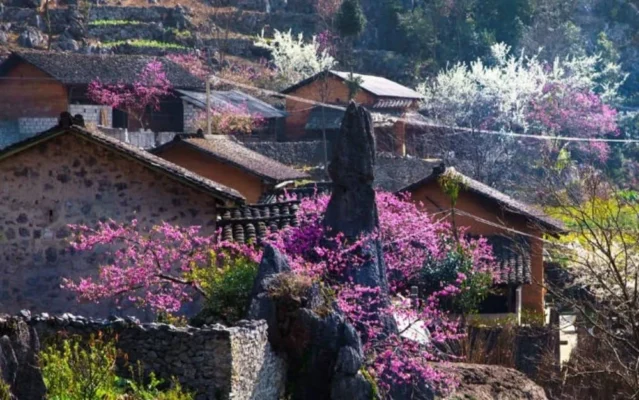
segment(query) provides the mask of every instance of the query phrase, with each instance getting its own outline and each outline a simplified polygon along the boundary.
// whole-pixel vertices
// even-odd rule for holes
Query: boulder
[[[34,48],[41,47],[45,45],[45,38],[41,31],[33,27],[28,27],[18,36],[18,44],[23,47],[30,48]]]
[[[9,387],[16,399],[25,400],[41,400],[45,398],[46,389],[38,363],[37,354],[40,348],[39,340],[36,332],[22,320],[0,318],[0,377]]]
[[[63,34],[59,36],[55,43],[56,48],[62,51],[66,51],[77,52],[81,48],[80,43],[75,40],[67,29]]]
[[[493,365],[486,365],[455,363],[453,364],[437,364],[435,369],[454,375],[460,380],[460,384],[456,391],[448,397],[449,399],[498,400],[548,400],[542,387],[533,382],[522,373],[514,369]]]
[[[284,356],[288,364],[288,380],[294,384],[290,385],[289,394],[293,400],[323,400],[327,399],[368,400],[373,396],[372,385],[359,373],[363,363],[363,352],[361,343],[357,332],[331,304],[326,304],[317,285],[312,285],[290,297],[273,297],[270,293],[278,283],[278,279],[283,278],[290,272],[290,268],[284,256],[272,246],[266,246],[252,290],[249,319],[263,319],[267,321],[270,344]],[[325,310],[318,314],[319,309]]]

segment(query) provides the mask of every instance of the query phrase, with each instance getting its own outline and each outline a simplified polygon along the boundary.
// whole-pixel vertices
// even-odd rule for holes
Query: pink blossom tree
[[[542,96],[531,99],[527,117],[531,127],[531,133],[536,133],[542,135],[560,137],[574,137],[588,139],[601,138],[611,134],[615,135],[619,132],[617,124],[617,111],[603,102],[598,95],[587,89],[580,89],[556,83],[544,85]],[[607,160],[609,148],[605,142],[582,142],[579,146],[578,150],[593,154],[603,161]],[[554,151],[561,150],[558,143],[551,143],[550,149]]]
[[[204,60],[200,57],[194,54],[186,54],[174,53],[166,56],[166,58],[182,67],[183,68],[193,75],[203,80],[207,78],[211,74],[211,70]]]
[[[259,114],[255,114],[250,112],[246,104],[236,105],[227,104],[229,105],[220,106],[211,108],[211,133],[221,135],[250,134],[255,130],[265,124],[265,119]],[[198,114],[195,126],[205,132],[208,130],[206,111],[203,111]]]
[[[89,98],[96,103],[109,106],[113,108],[122,110],[137,120],[142,128],[146,127],[145,120],[145,116],[148,109],[159,110],[161,99],[171,94],[172,85],[168,79],[160,61],[155,60],[148,63],[142,70],[131,85],[122,83],[112,84],[104,84],[98,79],[91,82],[88,87],[87,93]]]
[[[465,294],[474,279],[487,277],[489,286],[496,278],[492,252],[486,241],[453,234],[448,224],[434,220],[408,197],[379,192],[377,196],[381,229],[372,236],[382,242],[392,301],[390,306],[383,305],[380,289],[356,285],[343,278],[347,270],[362,264],[360,248],[372,238],[367,236],[349,242],[342,234],[328,235],[322,221],[329,196],[301,200],[299,215],[299,225],[271,233],[266,239],[286,256],[294,274],[316,281],[333,289],[338,307],[356,328],[363,342],[368,373],[375,378],[382,392],[387,393],[393,382],[418,387],[427,386],[441,393],[448,393],[455,385],[455,380],[433,367],[431,361],[444,361],[450,358],[437,349],[437,345],[460,337],[461,331],[458,320],[450,317],[441,303]],[[83,226],[72,226],[77,235],[72,245],[76,251],[85,251],[105,246],[111,250],[112,262],[102,267],[97,278],[85,278],[78,281],[65,281],[65,287],[75,292],[84,300],[97,301],[107,298],[125,299],[157,311],[175,312],[196,293],[205,295],[195,271],[209,261],[211,252],[228,257],[242,257],[258,262],[261,252],[254,247],[225,242],[214,236],[200,236],[198,227],[180,228],[165,224],[152,228],[148,234],[139,233],[137,221],[128,225],[104,223],[93,229]],[[452,251],[461,254],[468,260],[466,268],[459,268],[451,279],[442,280],[430,291],[423,293],[419,306],[415,307],[408,295],[409,287],[416,282],[430,261],[445,259]],[[401,330],[389,336],[384,330],[378,317],[379,313],[395,317]],[[409,340],[404,337],[410,329],[418,329],[427,335],[426,340]]]

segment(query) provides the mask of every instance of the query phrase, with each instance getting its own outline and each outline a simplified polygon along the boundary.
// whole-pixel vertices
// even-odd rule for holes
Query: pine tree
[[[340,8],[335,21],[336,28],[342,37],[359,36],[363,31],[367,22],[359,0],[344,0]]]

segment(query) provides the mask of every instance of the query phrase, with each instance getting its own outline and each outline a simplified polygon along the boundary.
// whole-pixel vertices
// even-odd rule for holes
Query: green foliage
[[[142,24],[138,21],[130,20],[95,20],[90,22],[89,21],[89,26],[116,26],[133,25],[137,25]]]
[[[355,97],[361,89],[361,86],[363,82],[363,79],[359,76],[355,76],[352,72],[349,74],[349,78],[343,83],[348,87],[348,92],[349,100],[351,100],[355,98]]]
[[[136,368],[131,368],[130,373],[133,379],[119,379],[119,386],[123,388],[126,393],[126,400],[193,400],[193,395],[183,390],[181,385],[175,378],[172,382],[171,387],[165,390],[160,389],[164,382],[156,377],[154,373],[150,373],[148,377],[144,375],[142,366],[139,362]]]
[[[379,388],[377,382],[374,377],[366,368],[362,367],[360,371],[362,375],[366,380],[371,385],[372,391],[371,399],[373,400],[381,398],[380,397]]]
[[[47,390],[47,399],[52,400],[192,400],[193,396],[183,390],[179,382],[173,381],[170,388],[162,390],[163,382],[152,373],[145,377],[142,366],[138,362],[137,369],[130,368],[131,379],[124,378],[117,376],[115,367],[118,354],[114,340],[105,340],[101,335],[91,336],[87,342],[78,337],[67,338],[59,343],[55,343],[45,347],[40,354],[40,360],[43,377]],[[8,400],[3,397],[2,386],[0,386],[0,400]]]
[[[337,30],[342,37],[346,37],[359,36],[365,28],[367,22],[359,0],[344,0],[337,14],[335,24]]]
[[[177,49],[181,50],[186,49],[186,47],[178,44],[151,40],[137,39],[132,40],[125,40],[109,42],[103,43],[104,46],[109,48],[118,46],[123,45],[129,45],[135,47],[143,47],[165,49]]]
[[[464,183],[461,177],[457,175],[444,173],[438,178],[438,182],[445,195],[450,199],[452,208],[455,208],[459,195],[460,191],[464,188]]]
[[[196,281],[200,283],[201,287],[206,294],[206,299],[204,308],[198,318],[213,318],[231,324],[245,318],[248,309],[253,282],[257,274],[257,264],[245,257],[239,256],[232,256],[226,253],[218,254],[211,252],[209,265],[204,268],[199,268],[194,271]]]
[[[452,298],[450,302],[442,306],[453,312],[465,314],[476,313],[479,305],[489,294],[493,283],[493,277],[488,273],[481,273],[473,272],[473,260],[469,251],[454,243],[451,238],[450,249],[443,259],[431,258],[427,260],[418,277],[418,281],[423,297],[441,289],[443,285],[456,283],[460,272],[468,277],[460,286],[461,292]]]
[[[1,380],[0,381],[0,400],[12,400],[12,396],[10,392],[10,388],[8,384],[7,384]]]
[[[45,348],[40,354],[42,372],[48,395],[49,400],[79,400],[114,399],[117,391],[115,371],[114,373],[117,351],[114,342],[105,340],[100,336],[91,336],[87,344],[83,343],[77,338],[66,339],[60,344],[55,344]]]

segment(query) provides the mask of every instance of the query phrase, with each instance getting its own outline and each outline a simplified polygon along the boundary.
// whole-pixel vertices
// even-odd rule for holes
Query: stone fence
[[[153,372],[161,379],[169,381],[175,377],[186,389],[195,393],[198,400],[234,399],[277,400],[284,389],[286,370],[285,362],[273,352],[268,341],[266,323],[262,321],[241,321],[237,326],[207,325],[201,328],[189,327],[175,327],[171,325],[155,323],[142,324],[134,318],[121,319],[113,317],[108,320],[93,320],[69,314],[54,317],[44,314],[30,318],[25,311],[23,318],[37,333],[43,347],[58,337],[78,336],[84,338],[101,331],[107,337],[117,337],[116,346],[127,358],[129,365],[135,365],[139,362],[146,373]],[[124,360],[119,360],[118,364],[125,374]],[[6,321],[16,317],[0,318],[0,326]]]

